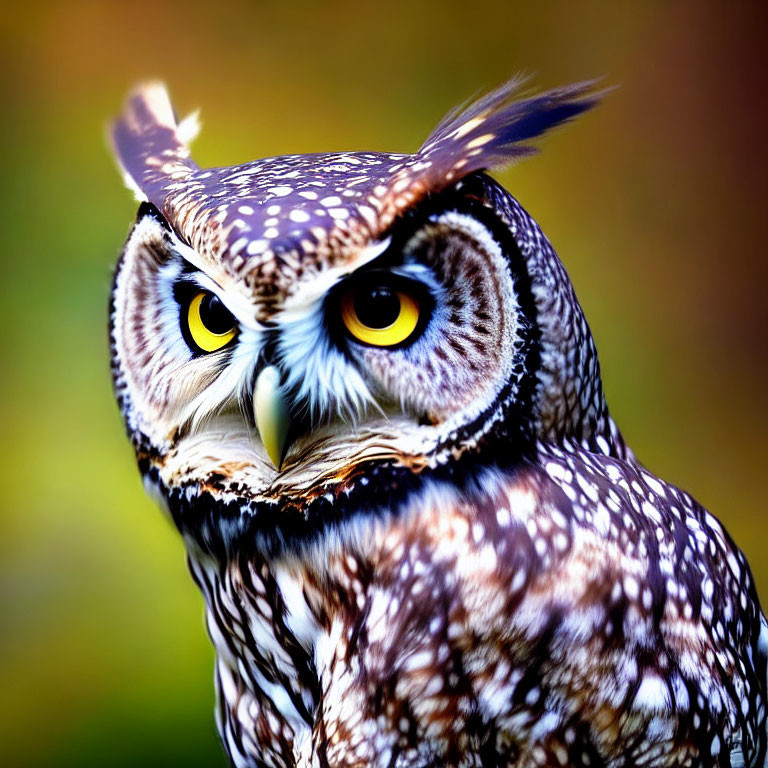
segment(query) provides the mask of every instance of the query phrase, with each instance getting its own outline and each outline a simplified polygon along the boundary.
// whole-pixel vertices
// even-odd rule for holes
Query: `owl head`
[[[112,369],[116,395],[146,483],[168,507],[180,529],[209,539],[248,530],[273,547],[309,535],[357,511],[390,504],[393,496],[427,476],[459,478],[472,463],[507,465],[534,451],[538,440],[598,444],[609,452],[617,439],[607,414],[593,341],[564,269],[539,227],[510,194],[485,173],[531,152],[530,140],[591,107],[598,100],[589,82],[515,101],[517,80],[447,116],[415,154],[355,152],[281,156],[224,168],[200,169],[190,158],[188,144],[195,132],[194,119],[177,122],[164,87],[150,84],[134,92],[112,130],[113,145],[127,181],[142,202],[116,269],[111,304]]]

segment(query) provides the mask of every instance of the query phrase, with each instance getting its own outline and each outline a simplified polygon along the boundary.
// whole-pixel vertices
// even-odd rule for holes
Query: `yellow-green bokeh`
[[[763,225],[766,210],[764,5],[693,2],[525,2],[250,3],[220,2],[37,2],[5,9],[0,24],[0,84],[3,100],[0,316],[2,325],[0,541],[0,764],[9,766],[224,765],[214,734],[211,654],[201,620],[202,606],[184,566],[182,546],[171,526],[144,496],[110,391],[106,326],[110,271],[136,209],[105,148],[104,128],[132,84],[149,77],[166,80],[182,113],[201,106],[204,129],[194,149],[201,165],[230,164],[279,153],[345,149],[413,150],[450,106],[522,69],[544,87],[599,75],[619,86],[598,110],[545,140],[542,154],[503,174],[502,179],[541,224],[567,265],[596,336],[612,411],[640,456],[654,471],[691,491],[721,518],[749,557],[762,595],[768,595],[763,489],[766,479],[766,266]]]

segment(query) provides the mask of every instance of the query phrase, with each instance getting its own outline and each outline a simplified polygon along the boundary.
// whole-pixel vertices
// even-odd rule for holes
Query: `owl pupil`
[[[202,300],[200,304],[200,318],[206,328],[211,332],[215,334],[222,334],[230,332],[234,325],[234,319],[232,315],[217,296],[213,294],[207,294]]]
[[[361,289],[356,295],[354,305],[359,321],[367,327],[377,329],[390,327],[400,316],[401,304],[399,297],[387,287],[380,286]]]

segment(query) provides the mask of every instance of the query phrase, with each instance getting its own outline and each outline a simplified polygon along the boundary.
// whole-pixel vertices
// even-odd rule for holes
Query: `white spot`
[[[680,675],[675,675],[672,680],[672,687],[677,708],[683,711],[688,711],[690,704],[690,698],[684,682]]]
[[[469,120],[465,123],[454,130],[452,137],[456,139],[460,138],[468,133],[483,123],[486,117],[477,117]]]
[[[649,502],[645,501],[642,506],[643,512],[651,519],[657,524],[661,524],[662,521],[661,516],[656,508]]]
[[[297,223],[301,223],[309,221],[310,217],[308,213],[300,209],[295,209],[290,212],[289,217],[291,220]]]
[[[434,696],[442,691],[444,684],[442,677],[439,675],[435,675],[430,680],[426,687],[423,690],[422,695],[428,697]]]
[[[578,484],[589,499],[595,503],[598,499],[598,495],[597,488],[582,475],[577,473],[576,478]]]
[[[659,496],[663,498],[665,497],[664,489],[660,482],[656,478],[651,475],[645,474],[644,478],[646,482],[653,491]]]
[[[495,138],[495,135],[492,133],[488,133],[475,138],[469,141],[466,145],[467,149],[472,149],[483,146]]]
[[[357,210],[362,217],[367,221],[369,225],[374,226],[377,220],[376,213],[373,208],[364,205],[360,205]]]
[[[516,572],[510,585],[511,592],[516,592],[520,590],[523,586],[525,582],[526,578],[526,571],[523,569],[521,569]]]
[[[633,707],[637,709],[643,709],[653,711],[662,711],[670,709],[671,705],[670,698],[670,692],[666,683],[657,675],[653,673],[649,673],[644,676],[635,696]]]
[[[262,239],[256,239],[258,240],[253,240],[248,244],[247,251],[248,255],[255,255],[263,253],[269,246],[269,241]]]
[[[546,470],[550,476],[554,479],[564,481],[562,480],[566,480],[566,476],[567,470],[561,465],[557,463],[553,462],[548,462],[545,467]]]
[[[398,193],[402,192],[409,186],[410,182],[409,178],[405,177],[400,179],[394,184],[392,188],[393,192]]]
[[[247,237],[242,237],[235,241],[230,248],[230,253],[234,256],[236,255],[248,245],[249,241]]]
[[[289,186],[274,186],[276,187],[271,187],[266,191],[270,194],[277,197],[283,197],[288,195],[293,192],[293,188]]]
[[[462,624],[456,622],[452,622],[447,626],[446,634],[449,639],[455,639],[461,637],[465,634],[465,630]]]
[[[597,444],[601,452],[606,456],[610,455],[610,447],[606,439],[602,435],[598,435],[596,439]]]
[[[433,664],[434,660],[432,652],[428,650],[423,650],[414,653],[407,657],[403,664],[403,668],[410,671],[415,671],[428,668]]]
[[[624,577],[623,585],[624,591],[628,599],[633,601],[637,600],[639,593],[639,585],[636,579],[630,575]]]

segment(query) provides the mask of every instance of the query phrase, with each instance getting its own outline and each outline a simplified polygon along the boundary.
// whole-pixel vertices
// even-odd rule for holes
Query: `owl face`
[[[568,365],[588,366],[590,339],[557,320],[570,285],[541,231],[511,197],[480,170],[528,151],[520,142],[592,105],[583,85],[511,105],[509,85],[440,125],[416,156],[351,153],[274,158],[231,168],[200,170],[189,159],[184,124],[177,125],[164,91],[154,86],[138,92],[114,130],[115,145],[126,176],[145,201],[123,251],[114,282],[111,323],[115,388],[143,473],[164,498],[207,497],[251,512],[268,507],[296,510],[300,519],[317,500],[332,502],[364,489],[374,499],[381,478],[391,485],[393,473],[434,472],[491,447],[503,435],[507,453],[554,428],[581,437],[603,417],[602,391],[560,392],[557,377],[573,381]]]
[[[211,273],[152,208],[144,206],[126,247],[115,284],[114,338],[116,355],[125,362],[122,383],[129,402],[129,427],[161,450],[174,479],[194,467],[185,480],[202,481],[199,470],[225,477],[247,477],[247,491],[255,496],[284,495],[285,486],[337,483],[340,468],[353,472],[355,462],[392,461],[415,466],[434,459],[437,451],[461,449],[469,438],[478,440],[489,420],[477,418],[499,405],[516,368],[524,371],[529,321],[520,308],[518,281],[508,255],[515,242],[500,243],[481,218],[493,214],[465,196],[461,181],[434,205],[407,217],[383,237],[364,246],[351,264],[303,276],[280,306],[260,307],[238,281]]]

